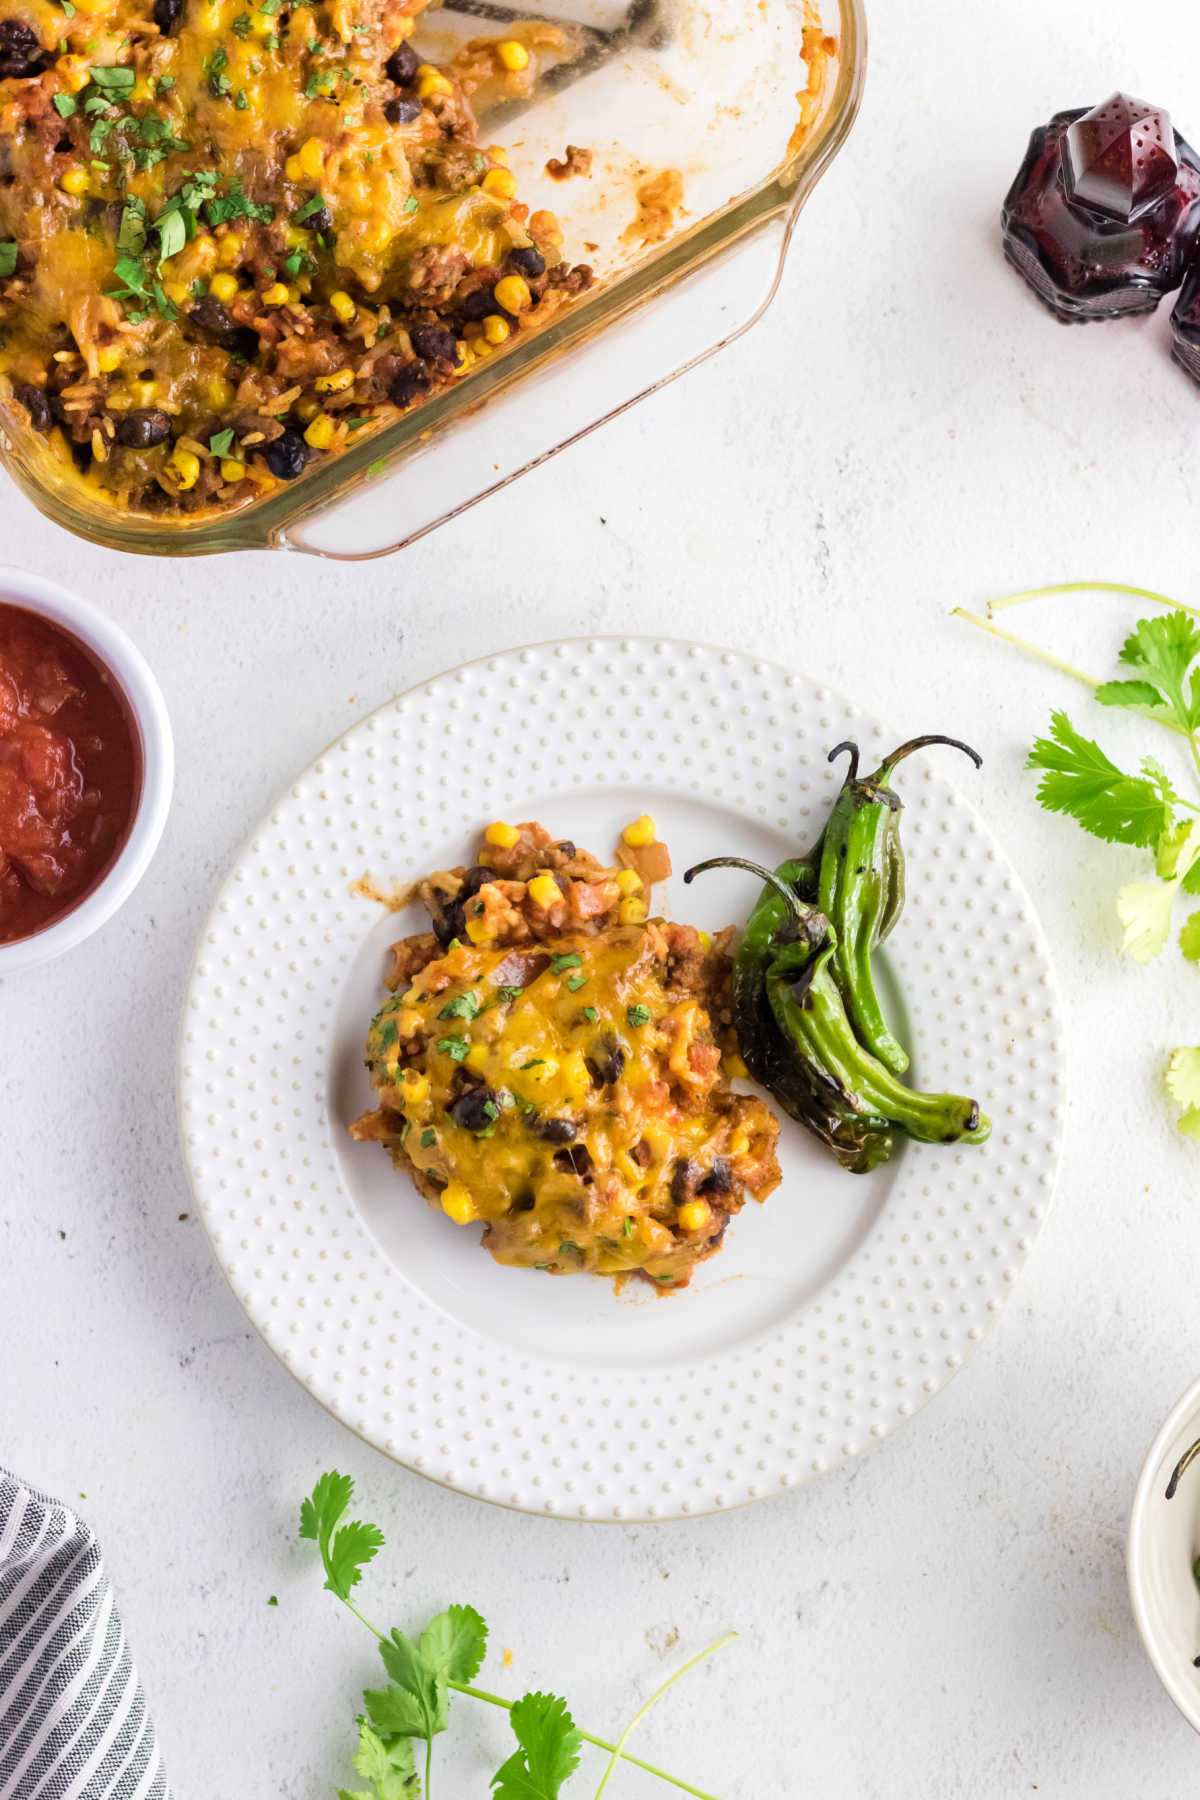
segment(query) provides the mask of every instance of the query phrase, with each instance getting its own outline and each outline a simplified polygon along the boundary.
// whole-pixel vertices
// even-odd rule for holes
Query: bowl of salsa
[[[154,855],[165,821],[173,780],[173,743],[165,705],[152,671],[129,638],[94,606],[52,583],[13,568],[0,568],[0,976],[63,953],[97,930],[130,895]]]

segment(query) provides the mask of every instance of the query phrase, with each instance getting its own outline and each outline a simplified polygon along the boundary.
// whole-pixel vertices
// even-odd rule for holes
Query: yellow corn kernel
[[[220,271],[212,276],[208,285],[208,292],[221,303],[227,305],[234,300],[239,290],[239,286],[236,276],[227,271]]]
[[[220,466],[221,475],[224,481],[234,483],[241,481],[246,475],[246,465],[240,461],[232,459],[222,459]]]
[[[218,259],[221,264],[228,266],[235,265],[240,261],[244,247],[244,239],[241,233],[229,231],[221,239],[218,246]]]
[[[501,168],[488,170],[480,185],[484,191],[497,197],[507,199],[513,198],[518,190],[517,178],[508,170]]]
[[[618,919],[621,924],[626,925],[642,923],[647,918],[647,905],[642,899],[630,897],[621,900],[618,907]]]
[[[182,309],[192,294],[188,283],[176,280],[168,280],[163,283],[164,291],[171,302]]]
[[[422,100],[437,96],[447,96],[453,93],[453,84],[436,69],[430,65],[422,65],[418,71],[417,96]]]
[[[401,1007],[396,1016],[397,1030],[400,1037],[413,1036],[423,1024],[423,1017],[420,1011],[414,1007]]]
[[[465,1066],[473,1072],[482,1074],[486,1071],[489,1059],[489,1050],[487,1044],[478,1041],[470,1046],[464,1059]]]
[[[87,84],[90,78],[90,66],[87,58],[73,54],[67,54],[55,60],[55,70],[65,91],[72,93],[80,92]]]
[[[679,1208],[677,1217],[680,1229],[689,1233],[699,1232],[707,1226],[711,1218],[711,1212],[707,1203],[702,1200],[687,1201]]]
[[[745,1079],[749,1077],[749,1070],[744,1060],[740,1054],[734,1052],[726,1055],[722,1060],[722,1068],[727,1077],[731,1079]]]
[[[625,844],[632,848],[645,847],[655,841],[656,829],[654,821],[648,814],[644,814],[623,829],[622,838]]]
[[[523,44],[516,40],[504,40],[497,44],[496,52],[504,68],[512,72],[524,70],[528,66],[530,59],[529,52]]]
[[[139,406],[146,406],[152,403],[159,395],[159,384],[153,380],[146,381],[136,380],[129,383],[130,396],[135,404]]]
[[[184,449],[176,448],[168,459],[168,467],[173,475],[177,486],[182,491],[189,489],[196,484],[200,471],[200,459],[192,452]]]
[[[351,368],[347,367],[317,378],[314,385],[317,391],[323,393],[332,393],[341,392],[353,385],[355,378],[355,371]]]
[[[461,1182],[449,1182],[441,1192],[441,1204],[445,1213],[458,1225],[465,1225],[474,1221],[478,1216],[469,1190]]]
[[[297,157],[303,174],[313,180],[319,178],[325,167],[325,145],[320,138],[310,136],[300,148]]]
[[[317,399],[310,397],[305,397],[295,404],[294,412],[301,422],[306,424],[316,418],[321,409]]]
[[[484,835],[486,843],[503,848],[512,848],[517,844],[520,834],[518,828],[501,821],[495,821],[487,827]]]
[[[536,905],[547,911],[562,899],[561,889],[549,873],[540,873],[529,882],[527,892]]]
[[[295,182],[301,182],[304,178],[304,170],[297,153],[288,156],[285,162],[285,174],[288,180]]]
[[[532,296],[528,285],[522,276],[509,275],[497,282],[494,291],[495,300],[505,311],[516,314],[527,310],[532,303]]]
[[[563,1060],[561,1067],[562,1080],[569,1097],[573,1099],[580,1099],[591,1090],[591,1077],[581,1051],[574,1051]]]
[[[474,354],[471,346],[463,340],[459,340],[455,347],[456,363],[455,373],[462,374],[468,370],[474,359]]]
[[[740,1127],[733,1132],[730,1138],[728,1147],[731,1156],[737,1157],[745,1154],[749,1147],[749,1135],[744,1127]]]
[[[485,153],[490,160],[503,166],[507,166],[509,161],[509,154],[505,147],[498,145],[487,146]]]
[[[62,190],[73,196],[81,196],[88,191],[90,184],[90,178],[87,171],[83,168],[75,167],[66,171],[61,178],[59,184]]]
[[[494,353],[494,347],[482,335],[477,339],[471,342],[472,360],[485,360]]]
[[[319,450],[327,449],[332,441],[334,433],[334,421],[326,415],[318,415],[307,427],[304,433],[305,440],[312,447]]]
[[[336,317],[343,323],[347,324],[352,322],[356,316],[357,310],[354,302],[349,294],[342,290],[338,290],[329,295],[329,303]]]
[[[113,373],[120,366],[122,359],[122,350],[120,345],[114,344],[105,346],[96,352],[96,361],[98,372],[105,374]]]
[[[636,870],[630,868],[620,869],[616,877],[617,886],[623,896],[637,895],[643,889],[643,882]]]
[[[225,376],[214,376],[208,383],[208,392],[211,405],[219,412],[227,410],[234,402],[236,395],[235,387]]]
[[[507,321],[497,314],[485,316],[483,323],[483,333],[488,343],[494,345],[502,344],[507,340],[510,334],[510,327]]]
[[[482,945],[491,939],[494,935],[494,929],[485,917],[474,917],[466,921],[465,930],[470,941],[476,945]]]
[[[280,306],[288,302],[289,296],[289,288],[284,284],[276,281],[266,289],[261,297],[263,304],[269,306]]]
[[[403,1080],[400,1084],[403,1103],[406,1107],[420,1105],[428,1098],[430,1085],[427,1076],[417,1070],[409,1069],[405,1071]]]
[[[706,931],[701,930],[697,934],[699,944],[702,950],[706,952],[711,949],[713,940],[711,934]]]

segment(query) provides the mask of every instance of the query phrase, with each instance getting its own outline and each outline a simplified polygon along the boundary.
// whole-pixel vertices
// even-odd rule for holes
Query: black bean
[[[161,443],[170,436],[170,420],[168,415],[160,409],[146,409],[132,411],[123,415],[116,426],[116,442],[122,446],[137,449],[146,449]]]
[[[732,1188],[732,1169],[730,1161],[723,1157],[716,1157],[710,1171],[701,1181],[696,1190],[698,1194],[728,1194]]]
[[[409,337],[416,355],[424,361],[451,368],[457,365],[457,340],[451,331],[441,325],[418,325],[410,328]]]
[[[494,1122],[500,1111],[498,1096],[495,1091],[486,1086],[476,1086],[466,1090],[452,1102],[449,1111],[456,1124],[463,1129],[472,1132],[482,1131]]]
[[[538,1137],[546,1141],[561,1144],[573,1143],[578,1135],[578,1128],[572,1119],[557,1117],[540,1117],[530,1122],[530,1130]]]
[[[491,872],[481,865],[476,865],[467,870],[458,894],[453,901],[441,903],[439,912],[432,920],[434,932],[440,944],[445,947],[455,938],[465,937],[465,904],[476,895],[481,887],[493,878]],[[419,372],[424,386],[428,386],[428,378]],[[395,399],[395,383],[391,395]]]
[[[482,286],[476,288],[464,297],[458,304],[459,315],[465,320],[478,321],[497,310],[493,286]]]
[[[582,1178],[586,1178],[592,1170],[592,1160],[590,1154],[584,1145],[576,1143],[567,1148],[556,1151],[553,1158],[555,1165],[564,1172],[570,1172]]]
[[[389,396],[395,406],[406,407],[430,388],[430,376],[414,361],[402,367],[392,382],[389,391]]]
[[[197,300],[190,308],[187,315],[188,322],[210,337],[222,343],[232,343],[240,329],[225,306],[211,295],[205,295]]]
[[[691,1158],[679,1158],[676,1162],[671,1181],[670,1190],[672,1201],[677,1205],[684,1203],[695,1191],[695,1185],[700,1172],[697,1164]]]
[[[14,399],[27,410],[32,428],[43,434],[48,434],[53,424],[53,417],[48,399],[43,389],[32,383],[19,382],[14,384]]]
[[[0,78],[27,78],[39,73],[45,59],[40,40],[28,24],[16,18],[0,19]]]
[[[315,212],[307,215],[303,221],[304,227],[319,234],[324,235],[332,231],[333,221],[331,210],[327,205],[323,205]]]
[[[386,75],[396,85],[402,87],[409,86],[415,81],[420,67],[420,59],[409,43],[403,42],[391,53],[384,65]]]
[[[270,472],[278,478],[290,481],[299,476],[307,464],[308,452],[305,442],[299,432],[289,428],[284,430],[281,436],[267,445],[263,453]]]
[[[610,1085],[619,1080],[626,1062],[626,1052],[624,1047],[613,1039],[603,1039],[594,1046],[591,1055],[586,1059],[589,1072],[597,1086]]]
[[[570,840],[560,840],[553,846],[564,861],[573,861],[577,854],[577,848],[574,842]]]
[[[396,97],[386,102],[383,110],[385,118],[390,124],[398,126],[412,122],[420,116],[422,109],[418,101]]]
[[[535,248],[531,246],[512,250],[508,257],[508,267],[527,278],[537,278],[545,272],[546,266],[545,260]]]
[[[163,36],[170,36],[174,34],[180,22],[184,9],[184,0],[155,0],[152,16]]]

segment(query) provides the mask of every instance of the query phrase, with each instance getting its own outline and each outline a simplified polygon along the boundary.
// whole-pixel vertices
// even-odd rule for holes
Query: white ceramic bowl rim
[[[1200,1378],[1196,1379],[1177,1401],[1154,1440],[1142,1466],[1131,1511],[1127,1547],[1127,1573],[1132,1609],[1146,1652],[1170,1698],[1190,1725],[1200,1732],[1200,1693],[1197,1689],[1195,1669],[1180,1659],[1174,1646],[1168,1648],[1165,1631],[1151,1601],[1147,1564],[1148,1547],[1155,1530],[1156,1508],[1174,1506],[1195,1511],[1200,1502],[1200,1471],[1185,1475],[1173,1500],[1166,1500],[1166,1488],[1172,1472],[1189,1445],[1200,1437]],[[1181,1582],[1190,1575],[1185,1565],[1181,1572]]]
[[[106,875],[78,905],[42,931],[10,944],[0,944],[0,976],[47,961],[77,946],[106,922],[128,898],[150,863],[164,828],[173,786],[174,758],[172,734],[163,695],[147,661],[125,633],[96,607],[53,582],[11,566],[0,566],[0,603],[22,607],[55,623],[79,640],[109,670],[120,687],[140,734],[142,761],[142,791],[125,843]]]

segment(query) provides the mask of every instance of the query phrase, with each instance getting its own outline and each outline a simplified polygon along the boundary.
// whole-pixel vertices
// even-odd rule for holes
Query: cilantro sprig
[[[354,1494],[353,1479],[334,1470],[323,1474],[300,1508],[299,1537],[317,1544],[327,1587],[377,1639],[388,1685],[363,1691],[364,1713],[356,1719],[358,1738],[352,1765],[369,1787],[338,1790],[338,1800],[421,1800],[431,1800],[434,1739],[449,1728],[450,1693],[459,1693],[507,1711],[517,1745],[491,1779],[492,1800],[557,1800],[577,1770],[585,1742],[609,1754],[595,1797],[600,1800],[619,1761],[628,1762],[699,1800],[717,1800],[712,1794],[628,1753],[625,1743],[641,1718],[681,1675],[729,1642],[732,1633],[706,1648],[674,1674],[638,1709],[615,1744],[579,1729],[562,1697],[532,1691],[512,1701],[472,1685],[485,1658],[489,1628],[472,1606],[455,1604],[435,1616],[415,1638],[395,1628],[385,1635],[363,1616],[351,1596],[385,1539],[377,1525],[345,1519]],[[424,1744],[423,1791],[414,1745]]]
[[[1155,756],[1143,756],[1134,774],[1120,768],[1095,740],[1080,732],[1063,709],[1052,712],[1049,735],[1035,740],[1025,766],[1041,774],[1036,796],[1044,809],[1072,817],[1085,831],[1105,842],[1153,853],[1151,878],[1127,883],[1118,890],[1114,906],[1123,931],[1121,949],[1133,962],[1145,965],[1164,951],[1176,926],[1176,902],[1180,895],[1200,897],[1200,613],[1149,590],[1108,583],[1070,583],[1017,594],[991,605],[987,620],[959,610],[960,615],[1016,646],[1029,651],[1087,687],[1100,705],[1129,711],[1183,739],[1189,755],[1194,798]],[[993,624],[994,611],[1033,598],[1080,591],[1109,591],[1149,601],[1165,609],[1163,614],[1138,619],[1117,655],[1123,673],[1103,683]],[[1178,1128],[1187,1136],[1200,1137],[1200,1047],[1183,1047],[1171,1053],[1164,1075],[1168,1092],[1181,1109]],[[1186,961],[1200,964],[1200,910],[1189,911],[1177,927],[1178,946]]]

